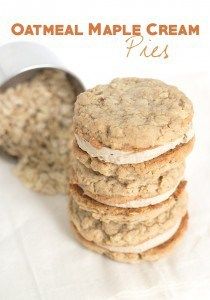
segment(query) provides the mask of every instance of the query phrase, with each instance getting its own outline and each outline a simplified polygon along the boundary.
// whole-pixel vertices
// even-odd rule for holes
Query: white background
[[[48,197],[28,191],[12,174],[12,163],[0,157],[0,300],[27,299],[61,300],[70,299],[196,299],[209,299],[210,281],[210,187],[210,123],[209,30],[207,1],[150,1],[80,1],[76,1],[15,1],[1,1],[0,44],[21,40],[36,41],[50,47],[64,64],[80,78],[88,89],[98,83],[104,83],[118,76],[133,76],[157,78],[176,85],[185,92],[193,102],[195,110],[194,124],[196,135],[196,145],[193,153],[188,160],[186,176],[188,180],[190,223],[189,230],[183,242],[172,255],[157,262],[132,265],[120,264],[88,251],[77,244],[70,233],[67,211],[67,199],[61,196]],[[135,54],[126,59],[125,37],[120,36],[116,37],[16,37],[11,35],[10,26],[16,22],[27,23],[79,24],[85,29],[88,22],[116,23],[127,24],[138,23],[144,25],[151,22],[173,24],[201,24],[201,36],[173,37],[164,37],[157,39],[159,44],[169,43],[169,59],[142,58]]]

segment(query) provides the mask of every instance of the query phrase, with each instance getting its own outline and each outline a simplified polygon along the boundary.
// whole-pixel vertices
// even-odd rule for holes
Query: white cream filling
[[[159,156],[168,151],[173,149],[180,144],[186,143],[193,138],[194,132],[191,127],[186,134],[182,137],[174,141],[158,147],[152,149],[146,150],[139,152],[127,152],[119,150],[115,150],[106,147],[98,148],[93,147],[89,142],[82,138],[77,135],[75,135],[77,142],[78,146],[84,151],[88,153],[92,157],[96,157],[101,160],[107,162],[115,164],[132,164],[141,163],[152,159]]]
[[[177,231],[181,223],[182,218],[180,218],[180,219],[174,226],[167,230],[163,233],[155,237],[136,246],[114,247],[116,246],[104,246],[102,247],[113,252],[126,253],[141,253],[158,246],[169,240]]]
[[[168,199],[176,190],[178,185],[177,184],[174,188],[164,193],[150,198],[140,199],[133,200],[125,203],[119,204],[110,205],[112,206],[124,208],[138,208],[145,207],[150,205],[154,205],[162,202]]]

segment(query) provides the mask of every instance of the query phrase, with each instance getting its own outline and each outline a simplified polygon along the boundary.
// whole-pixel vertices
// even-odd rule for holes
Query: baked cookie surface
[[[153,79],[125,78],[118,78],[105,85],[99,85],[79,95],[75,105],[74,126],[75,134],[87,141],[94,147],[98,148],[103,147],[126,151],[139,151],[156,147],[173,141],[182,137],[188,131],[192,121],[193,113],[192,105],[189,99],[180,91],[176,87],[168,85],[161,81]]]
[[[82,190],[76,186],[72,186],[71,191],[70,209],[71,219],[77,229],[84,238],[97,244],[103,246],[132,246],[144,242],[161,234],[175,225],[177,221],[181,219],[186,213],[186,208],[187,196],[184,189],[186,184],[183,182],[172,196],[168,200],[156,205],[142,208],[127,209],[108,206],[100,203],[83,194]]]
[[[138,199],[145,199],[155,197],[168,192],[175,189],[178,185],[180,181],[183,177],[184,171],[184,162],[182,161],[178,163],[172,168],[167,170],[157,169],[156,172],[149,172],[143,176],[138,175],[134,178],[120,178],[117,176],[105,176],[88,168],[77,160],[73,159],[72,161],[71,170],[70,183],[79,185],[84,191],[88,195],[94,199],[100,202],[105,203],[109,205],[114,205],[118,203],[125,203],[128,201]]]
[[[167,241],[160,245],[141,253],[119,253],[111,251],[99,246],[93,242],[87,240],[83,237],[81,235],[76,228],[72,222],[72,226],[71,226],[75,236],[80,243],[87,248],[100,254],[102,254],[113,260],[120,262],[127,263],[139,263],[143,260],[148,261],[152,261],[160,259],[162,256],[166,255],[179,243],[187,229],[188,221],[188,214],[186,214],[182,219],[182,220],[178,229],[174,235]]]

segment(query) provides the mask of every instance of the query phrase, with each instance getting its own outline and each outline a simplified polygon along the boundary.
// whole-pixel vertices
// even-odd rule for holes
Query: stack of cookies
[[[114,79],[109,85],[100,85],[79,95],[75,105],[74,125],[75,140],[72,153],[72,166],[70,180],[70,208],[72,227],[79,241],[88,248],[105,255],[115,260],[125,262],[137,262],[141,260],[154,260],[167,253],[181,238],[186,230],[188,218],[187,209],[187,197],[185,189],[186,183],[183,179],[185,166],[185,159],[192,149],[194,141],[194,134],[192,128],[193,107],[189,99],[180,91],[176,87],[168,85],[159,80],[131,78]]]

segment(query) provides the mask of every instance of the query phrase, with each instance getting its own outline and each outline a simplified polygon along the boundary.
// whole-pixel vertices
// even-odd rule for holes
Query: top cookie
[[[157,147],[174,141],[183,137],[188,131],[192,122],[193,110],[190,100],[180,91],[176,87],[168,85],[161,81],[153,79],[125,78],[118,78],[105,85],[99,85],[79,95],[76,102],[74,120],[74,126],[75,134],[89,143],[96,148],[106,147],[117,150],[132,151],[141,151]]]

